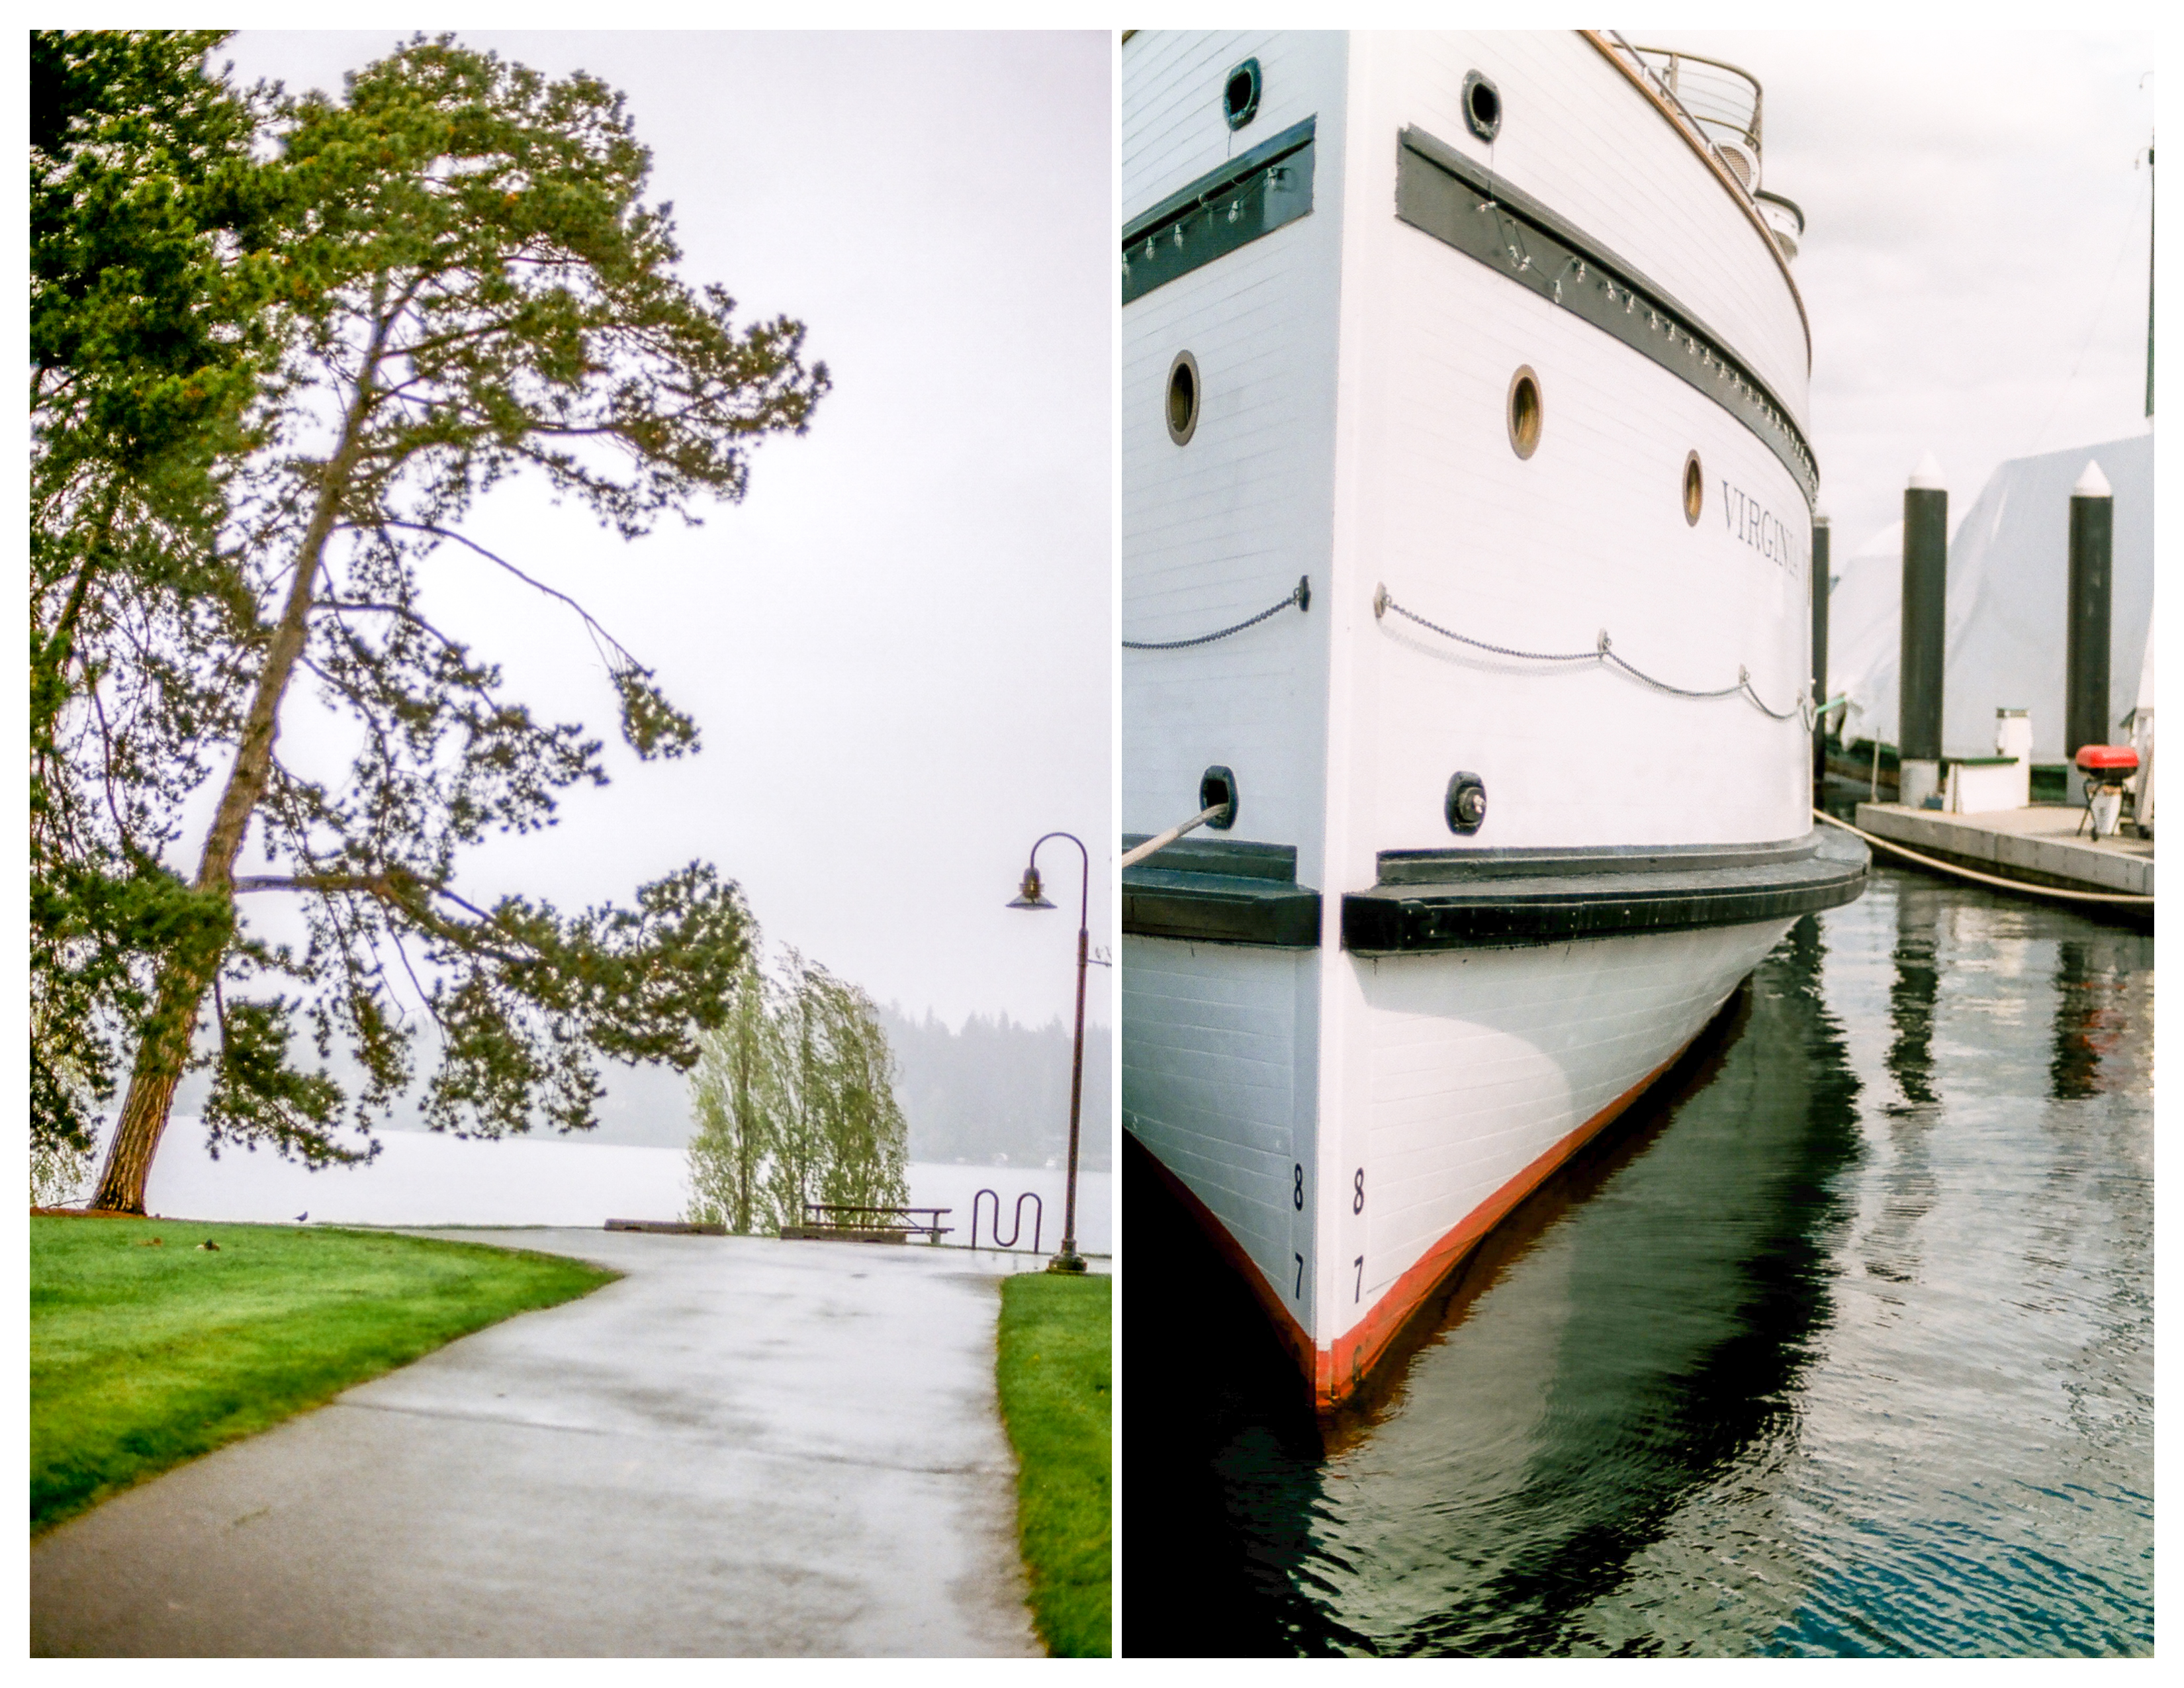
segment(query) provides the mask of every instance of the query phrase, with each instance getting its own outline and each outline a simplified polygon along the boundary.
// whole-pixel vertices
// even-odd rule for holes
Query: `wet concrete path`
[[[34,1653],[210,1656],[1034,1655],[1015,1537],[1014,1464],[994,1400],[997,1279],[1021,1257],[819,1242],[543,1230],[424,1233],[577,1256],[627,1274],[588,1297],[479,1332],[298,1418],[122,1495],[31,1545],[31,1637]]]

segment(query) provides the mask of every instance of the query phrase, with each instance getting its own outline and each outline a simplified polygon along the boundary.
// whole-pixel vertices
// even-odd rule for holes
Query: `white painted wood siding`
[[[1356,34],[1351,41],[1352,133],[1358,146],[1386,153],[1390,186],[1396,132],[1413,123],[1548,205],[1642,270],[1702,318],[1774,390],[1802,426],[1808,413],[1809,357],[1799,309],[1766,237],[1669,122],[1591,44],[1574,31]],[[1469,133],[1460,110],[1463,76],[1473,68],[1494,79],[1502,100],[1503,120],[1491,149]]]
[[[1772,721],[1740,695],[1705,701],[1669,696],[1592,663],[1559,667],[1474,653],[1370,608],[1375,586],[1443,626],[1516,650],[1585,652],[1606,629],[1619,655],[1661,679],[1697,690],[1736,684],[1741,666],[1774,709],[1791,709],[1806,687],[1809,515],[1789,471],[1727,411],[1641,354],[1393,214],[1398,134],[1410,123],[1478,153],[1457,109],[1464,71],[1475,65],[1496,80],[1508,112],[1493,168],[1643,269],[1726,335],[1758,331],[1730,296],[1702,285],[1725,253],[1772,261],[1705,166],[1583,41],[1492,38],[1354,42],[1351,68],[1329,637],[1326,894],[1370,886],[1381,850],[1760,842],[1808,830],[1808,741],[1802,718]],[[1504,1180],[1670,1058],[1780,935],[1780,927],[1373,962],[1331,958],[1323,974],[1319,1130],[1324,1345]],[[1518,365],[1536,371],[1545,401],[1541,443],[1525,460],[1509,444],[1506,396]],[[1451,773],[1480,773],[1490,794],[1485,827],[1458,840],[1441,815]],[[1762,506],[1791,536],[1777,560],[1745,543],[1730,487]],[[1584,118],[1518,149],[1519,101]],[[1688,203],[1612,215],[1596,179],[1624,172],[1624,193]],[[1706,480],[1700,522],[1687,523],[1680,496],[1686,452],[1697,449]],[[1357,1217],[1341,1195],[1359,1167],[1381,1199]],[[1789,379],[1747,342],[1736,347],[1771,379]]]
[[[1309,1310],[1295,1294],[1296,1255],[1312,1259],[1313,1201],[1300,1211],[1293,1202],[1294,1167],[1315,1165],[1314,1108],[1320,954],[1126,936],[1123,944],[1123,1115],[1124,1126],[1206,1205],[1309,1330]]]
[[[1343,38],[1334,36],[1272,36],[1264,33],[1138,36],[1124,47],[1123,213],[1126,220],[1241,152],[1310,115],[1318,118],[1313,210],[1307,216],[1134,300],[1123,309],[1123,637],[1147,641],[1192,637],[1256,614],[1311,575],[1314,603],[1213,645],[1183,651],[1123,651],[1123,828],[1157,832],[1193,812],[1202,770],[1217,763],[1234,769],[1241,798],[1235,838],[1297,845],[1303,882],[1316,883],[1325,738],[1326,621],[1322,599],[1331,529],[1336,302],[1341,226]],[[1177,352],[1196,357],[1202,388],[1201,420],[1188,445],[1173,444],[1164,418],[1166,382]],[[1226,70],[1251,55],[1262,60],[1263,95],[1256,120],[1232,136],[1219,109]]]
[[[1797,836],[1808,829],[1808,736],[1797,704],[1808,688],[1809,515],[1792,479],[1771,452],[1725,410],[1629,347],[1392,215],[1353,225],[1343,365],[1342,466],[1328,622],[1351,688],[1332,715],[1340,777],[1329,806],[1354,833],[1331,860],[1344,887],[1371,883],[1376,850],[1450,846],[1441,805],[1450,774],[1465,769],[1484,777],[1490,805],[1479,846],[1755,842]],[[1792,718],[1774,720],[1739,694],[1708,700],[1672,696],[1605,665],[1509,660],[1468,649],[1370,607],[1381,582],[1398,603],[1456,632],[1518,651],[1583,654],[1607,631],[1618,655],[1658,679],[1694,691],[1735,686],[1742,668],[1760,699]],[[1529,460],[1518,458],[1507,438],[1507,392],[1519,365],[1535,370],[1544,403],[1541,442]],[[1688,523],[1680,497],[1687,453],[1700,453],[1706,495],[1698,524]],[[1789,538],[1772,560],[1749,543],[1754,505]]]
[[[1404,124],[1452,122],[1463,72],[1473,64],[1544,100],[1549,67],[1569,83],[1559,104],[1618,103],[1613,70],[1585,42],[1490,36],[1478,42],[1379,38],[1353,54],[1338,383],[1335,539],[1331,566],[1328,891],[1369,886],[1379,850],[1450,846],[1441,803],[1452,772],[1480,773],[1490,800],[1479,847],[1760,842],[1808,830],[1808,738],[1802,716],[1773,721],[1740,694],[1706,701],[1668,695],[1602,664],[1550,664],[1488,656],[1370,610],[1378,585],[1418,614],[1474,638],[1524,652],[1585,652],[1605,630],[1625,660],[1669,684],[1700,691],[1735,685],[1741,668],[1772,709],[1791,711],[1808,687],[1809,514],[1790,473],[1730,413],[1634,349],[1393,214],[1397,136]],[[1537,372],[1545,404],[1541,443],[1529,460],[1518,458],[1507,438],[1507,393],[1519,365]],[[1702,204],[1727,195],[1687,151],[1667,178]],[[1772,560],[1750,544],[1740,498],[1764,510],[1788,537]],[[1684,461],[1695,448],[1704,469],[1705,507],[1692,526],[1680,503]],[[1560,210],[1563,181],[1540,166],[1526,188]],[[1450,80],[1443,111],[1425,103],[1419,64]],[[1735,252],[1762,238],[1747,226],[1725,223],[1713,232]],[[1641,258],[1670,286],[1684,279],[1657,253]],[[1711,254],[1691,253],[1680,270],[1703,272]]]
[[[1326,1251],[1344,1259],[1365,1255],[1362,1288],[1352,1279],[1319,1339],[1323,1345],[1348,1329],[1428,1249],[1548,1149],[1610,1106],[1693,1039],[1788,927],[1782,921],[1757,927],[1674,933],[1514,949],[1361,960],[1345,955],[1369,1040],[1362,1116],[1346,1121],[1345,1140],[1360,1150],[1352,1164],[1366,1170],[1368,1200],[1361,1221],[1339,1200],[1324,1223],[1345,1234]]]
[[[1344,37],[1146,33],[1123,47],[1123,209],[1126,219],[1306,114],[1318,119],[1312,214],[1128,304],[1123,311],[1123,632],[1133,639],[1188,638],[1257,612],[1310,574],[1313,606],[1200,650],[1123,653],[1123,827],[1151,833],[1189,814],[1207,763],[1233,766],[1242,794],[1237,837],[1296,845],[1300,878],[1326,895],[1323,948],[1313,955],[1128,937],[1123,949],[1125,1124],[1214,1212],[1285,1300],[1306,1259],[1304,1323],[1323,1347],[1499,1184],[1674,1054],[1780,936],[1783,924],[1364,962],[1339,949],[1340,894],[1373,884],[1379,850],[1440,847],[1759,842],[1801,835],[1811,824],[1803,721],[1772,721],[1742,699],[1672,699],[1615,672],[1486,660],[1371,610],[1374,588],[1470,636],[1527,650],[1589,650],[1603,628],[1630,661],[1679,686],[1728,686],[1745,666],[1762,698],[1787,710],[1807,687],[1808,515],[1790,473],[1725,410],[1634,350],[1395,217],[1397,135],[1410,123],[1479,159],[1674,292],[1803,415],[1805,352],[1796,308],[1756,229],[1669,125],[1586,42],[1574,36]],[[1190,445],[1172,444],[1162,409],[1170,360],[1185,348],[1199,360],[1204,409]],[[1492,156],[1468,136],[1457,107],[1464,72],[1476,65],[1497,81],[1508,115]],[[1509,448],[1505,395],[1519,363],[1540,377],[1546,428],[1530,460]],[[1266,83],[1258,119],[1232,136],[1218,109],[1223,73],[1258,56]],[[1475,838],[1453,839],[1440,811],[1451,772],[1484,776],[1490,816]],[[1730,487],[1764,509],[1791,536],[1779,562],[1745,542]],[[1685,452],[1702,454],[1707,502],[1694,528],[1680,501]],[[1363,1167],[1368,1198],[1353,1212],[1352,1177]]]

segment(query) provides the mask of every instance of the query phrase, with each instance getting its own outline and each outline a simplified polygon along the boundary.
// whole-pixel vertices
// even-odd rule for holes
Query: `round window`
[[[1194,355],[1187,350],[1178,354],[1172,364],[1167,383],[1165,412],[1167,429],[1172,441],[1178,446],[1186,444],[1193,436],[1199,418],[1201,395],[1199,372]]]
[[[1538,378],[1530,366],[1520,366],[1512,379],[1507,398],[1507,424],[1511,444],[1520,459],[1529,459],[1538,447],[1543,424],[1543,405]]]
[[[1688,525],[1696,526],[1700,517],[1703,504],[1703,472],[1700,455],[1694,450],[1687,454],[1682,478],[1682,499],[1684,510]]]

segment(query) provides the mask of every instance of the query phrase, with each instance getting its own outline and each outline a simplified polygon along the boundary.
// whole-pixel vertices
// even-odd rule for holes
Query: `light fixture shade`
[[[1018,897],[1006,905],[1008,908],[1036,910],[1051,910],[1055,905],[1043,897],[1041,883],[1035,866],[1028,866],[1021,885]]]

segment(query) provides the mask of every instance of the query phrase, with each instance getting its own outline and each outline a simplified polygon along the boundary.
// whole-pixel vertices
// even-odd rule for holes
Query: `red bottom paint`
[[[1315,1406],[1322,1412],[1334,1410],[1362,1387],[1410,1318],[1490,1231],[1586,1143],[1619,1116],[1683,1055],[1680,1049],[1607,1106],[1550,1146],[1432,1245],[1376,1301],[1365,1317],[1324,1348],[1317,1347],[1281,1295],[1222,1223],[1155,1155],[1147,1156],[1165,1188],[1176,1198],[1258,1299],[1279,1339],[1312,1387]]]

